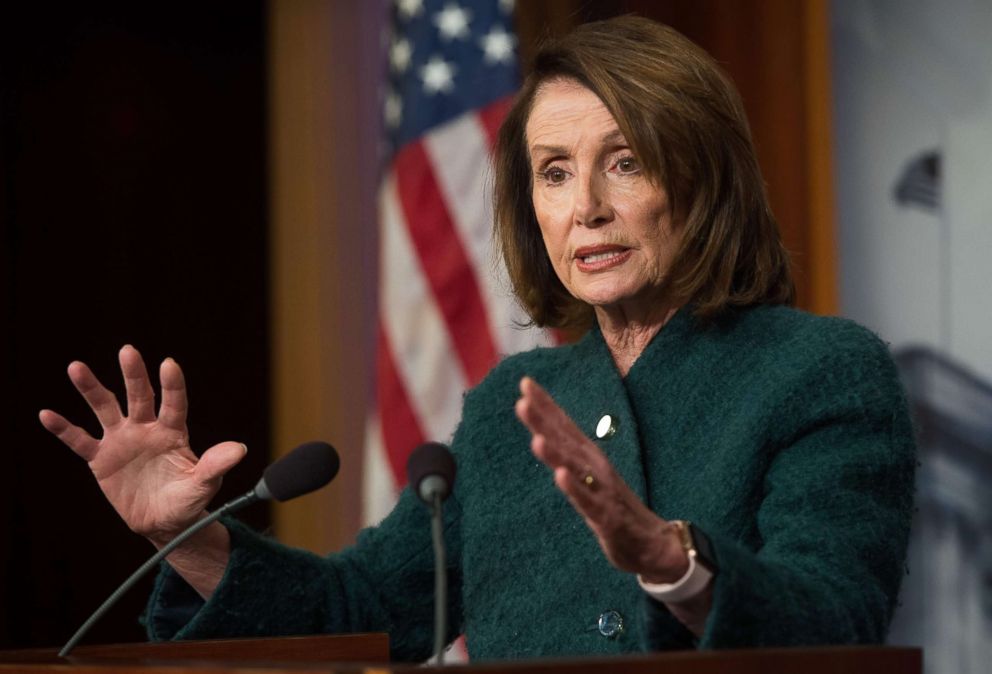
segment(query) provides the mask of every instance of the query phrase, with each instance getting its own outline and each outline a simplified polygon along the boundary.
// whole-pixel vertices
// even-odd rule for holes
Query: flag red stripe
[[[483,298],[469,258],[449,213],[422,141],[407,144],[396,156],[394,164],[399,199],[413,244],[421,263],[421,267],[444,319],[470,386],[478,383],[497,361],[497,351],[489,326]]]
[[[382,439],[397,486],[406,484],[405,463],[410,452],[424,441],[424,434],[408,398],[406,390],[394,361],[392,348],[381,322],[378,327],[377,344],[377,383],[377,403]]]
[[[487,137],[489,147],[491,150],[495,143],[499,128],[515,99],[512,95],[497,100],[482,108],[478,112],[479,119]]]

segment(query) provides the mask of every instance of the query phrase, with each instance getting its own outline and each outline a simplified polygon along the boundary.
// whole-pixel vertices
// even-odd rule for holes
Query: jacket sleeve
[[[392,659],[421,662],[431,655],[433,636],[434,573],[428,510],[405,488],[396,509],[378,526],[361,531],[355,545],[327,558],[284,546],[235,522],[226,522],[231,534],[231,558],[220,585],[206,603],[166,564],[157,580],[143,620],[151,639],[193,639],[380,631],[389,633]],[[461,631],[460,508],[453,497],[446,502],[444,531],[448,553],[450,641]]]
[[[761,544],[755,549],[719,532],[708,531],[719,570],[714,582],[713,603],[699,647],[722,648],[824,644],[881,643],[885,637],[905,568],[916,460],[914,438],[903,391],[887,348],[869,332],[851,325],[789,382],[793,392],[802,391],[802,395],[781,394],[767,451],[771,453],[756,522]],[[648,599],[648,630],[660,643],[671,634],[672,615],[660,604]]]

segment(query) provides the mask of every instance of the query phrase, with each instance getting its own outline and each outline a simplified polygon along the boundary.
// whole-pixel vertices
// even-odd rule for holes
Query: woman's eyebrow
[[[531,154],[541,152],[555,154],[566,154],[570,151],[565,146],[559,145],[536,144],[530,148]],[[620,130],[614,130],[601,137],[600,144],[626,144],[626,138]]]
[[[626,145],[627,143],[626,139],[622,132],[618,129],[615,129],[602,137],[600,142],[604,145]]]
[[[540,155],[565,156],[569,154],[570,150],[564,146],[560,145],[537,144],[529,147],[529,153],[532,158]],[[625,137],[619,129],[614,129],[600,138],[600,144],[613,146],[627,144]]]
[[[563,155],[568,155],[568,149],[560,145],[554,145],[538,144],[530,147],[530,153],[532,157],[540,154]]]

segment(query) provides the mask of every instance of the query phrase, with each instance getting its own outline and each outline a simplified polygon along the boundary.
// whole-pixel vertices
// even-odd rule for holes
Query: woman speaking
[[[494,231],[517,296],[535,324],[582,333],[576,343],[505,358],[465,399],[461,422],[452,442],[460,476],[445,516],[452,637],[463,631],[473,659],[660,650],[883,641],[903,571],[911,509],[915,450],[906,403],[886,347],[872,334],[849,321],[812,316],[787,307],[793,297],[788,258],[769,208],[739,96],[711,58],[675,31],[647,20],[627,17],[583,26],[543,48],[499,134],[496,150]],[[326,558],[285,547],[232,521],[210,526],[175,552],[157,582],[146,617],[149,634],[157,639],[370,631],[388,631],[394,659],[423,660],[431,654],[432,554],[426,512],[408,489],[383,523],[362,532],[354,546]],[[127,415],[85,365],[73,362],[68,374],[104,427],[99,440],[48,409],[41,412],[42,424],[88,462],[103,492],[132,529],[160,547],[203,515],[223,476],[244,454],[239,443],[222,443],[195,457],[186,434],[186,390],[180,368],[172,359],[161,364],[162,403],[156,415],[152,386],[139,353],[126,346],[119,355],[127,393]]]

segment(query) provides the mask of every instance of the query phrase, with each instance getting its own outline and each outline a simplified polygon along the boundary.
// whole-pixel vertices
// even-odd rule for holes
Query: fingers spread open
[[[57,437],[78,455],[88,462],[97,454],[98,442],[83,429],[71,423],[54,411],[48,410],[41,410],[39,414],[39,420],[46,429]]]
[[[154,392],[143,360],[139,352],[132,345],[124,345],[119,354],[119,362],[124,379],[127,396],[128,416],[131,421],[142,423],[147,423],[155,420],[154,404]]]
[[[195,475],[200,482],[210,482],[221,477],[238,463],[246,455],[247,449],[245,445],[235,442],[223,442],[206,450],[195,467]]]
[[[160,378],[162,390],[162,400],[159,415],[159,421],[165,425],[176,430],[184,431],[185,427],[188,407],[186,388],[183,373],[177,362],[171,358],[167,358],[160,366]]]
[[[68,366],[68,374],[73,384],[94,412],[100,424],[105,428],[110,428],[120,423],[123,418],[119,404],[115,396],[103,386],[87,365],[79,361],[75,361]]]

